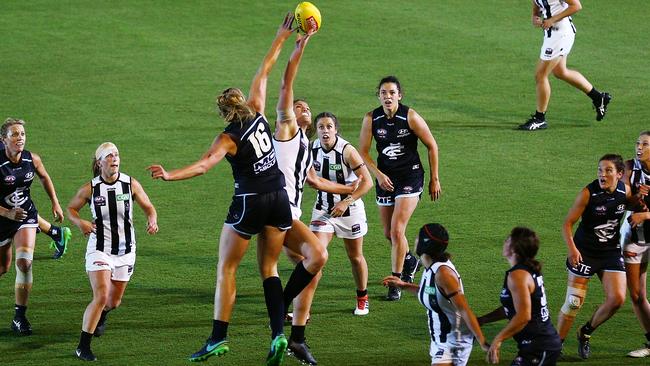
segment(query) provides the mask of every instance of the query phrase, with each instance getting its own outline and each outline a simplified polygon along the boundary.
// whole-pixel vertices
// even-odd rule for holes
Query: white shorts
[[[546,61],[554,59],[560,56],[567,56],[571,51],[575,38],[575,33],[572,31],[564,32],[556,31],[552,31],[550,38],[546,36],[547,32],[544,32],[544,39],[540,54],[540,59]]]
[[[366,235],[368,228],[363,201],[358,200],[354,203],[354,207],[350,205],[350,216],[333,217],[325,211],[314,209],[312,213],[312,217],[310,223],[310,230],[314,232],[319,232],[334,233],[338,238],[347,239],[354,239],[362,237]]]
[[[473,335],[466,335],[459,340],[451,342],[449,341],[445,343],[438,343],[431,339],[430,348],[431,364],[451,363],[455,366],[463,366],[467,364],[470,356],[473,344]]]
[[[135,256],[135,251],[122,255],[114,255],[99,251],[94,251],[86,253],[86,262],[85,266],[87,272],[107,270],[111,270],[111,280],[120,281],[128,282],[133,273],[136,255]]]
[[[631,264],[635,264],[648,263],[650,255],[650,246],[646,245],[639,245],[635,243],[628,243],[623,246],[623,256],[625,263]]]

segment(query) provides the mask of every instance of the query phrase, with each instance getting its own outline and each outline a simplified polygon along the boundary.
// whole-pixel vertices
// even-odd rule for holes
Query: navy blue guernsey
[[[400,103],[396,113],[392,118],[388,118],[382,107],[375,108],[372,113],[372,132],[373,136],[376,141],[376,147],[378,154],[377,160],[379,170],[390,177],[394,177],[406,175],[411,175],[416,172],[422,172],[423,170],[417,148],[418,138],[408,124],[408,117],[409,107]]]
[[[589,200],[582,215],[581,221],[574,235],[574,241],[578,250],[582,253],[594,257],[608,257],[612,255],[620,255],[620,222],[625,213],[627,200],[625,186],[623,182],[619,181],[614,192],[610,193],[600,188],[598,180],[595,180],[586,187],[589,192]]]
[[[531,300],[531,318],[524,328],[518,333],[513,336],[518,345],[519,349],[526,349],[532,351],[551,351],[560,350],[562,347],[559,336],[551,321],[543,282],[543,278],[541,274],[536,272],[531,268],[523,264],[517,264],[508,270],[505,275],[503,287],[500,296],[500,301],[504,309],[508,319],[512,319],[516,313],[511,292],[507,284],[508,277],[510,273],[516,270],[525,270],[530,274],[535,284],[535,290],[530,294]]]
[[[30,188],[35,176],[35,169],[32,158],[32,154],[26,150],[22,151],[19,163],[10,162],[3,145],[0,151],[0,179],[2,179],[0,186],[0,205],[5,208],[10,210],[16,207],[19,207],[26,211],[35,211],[36,209],[30,197]]]
[[[226,159],[230,162],[235,183],[235,194],[266,193],[284,189],[285,182],[283,174],[278,167],[275,151],[273,147],[269,124],[261,114],[257,113],[254,119],[243,123],[233,122],[228,125],[224,132],[230,135],[237,144],[237,152],[235,156],[226,155]]]
[[[641,185],[650,185],[650,172],[646,171],[642,163],[637,159],[632,160],[632,171],[630,177],[631,188],[632,194],[636,195],[639,191]],[[632,230],[632,234],[631,241],[634,243],[641,243],[650,244],[650,221],[646,220],[642,225],[637,226],[637,228]],[[646,208],[650,208],[650,195],[647,195],[642,198]],[[643,209],[636,211],[641,213],[645,210]]]

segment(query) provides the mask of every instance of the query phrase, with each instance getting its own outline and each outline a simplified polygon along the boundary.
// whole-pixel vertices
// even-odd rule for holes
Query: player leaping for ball
[[[517,127],[522,130],[532,131],[540,129],[546,129],[548,125],[545,116],[551,93],[551,89],[548,77],[551,72],[555,76],[587,94],[591,99],[596,112],[596,120],[601,121],[605,116],[607,109],[612,97],[609,93],[598,91],[580,72],[566,68],[566,62],[575,38],[576,29],[570,17],[582,8],[580,0],[533,0],[532,9],[532,25],[543,29],[544,39],[535,73],[537,100],[536,112],[524,123]]]

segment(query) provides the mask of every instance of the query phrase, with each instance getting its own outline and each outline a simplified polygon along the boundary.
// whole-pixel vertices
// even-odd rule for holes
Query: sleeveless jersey
[[[399,103],[398,109],[393,118],[389,119],[381,106],[372,111],[372,130],[373,136],[376,141],[376,149],[378,153],[377,161],[379,170],[390,177],[398,177],[402,175],[410,175],[414,172],[423,170],[417,149],[418,138],[408,125],[408,115],[409,107]]]
[[[627,200],[624,182],[620,181],[617,184],[616,190],[611,194],[600,188],[598,180],[595,180],[587,186],[590,197],[582,215],[581,221],[574,235],[574,242],[581,253],[594,257],[607,257],[613,255],[620,255],[620,225],[621,219],[625,213]]]
[[[508,319],[512,319],[516,313],[511,292],[507,284],[507,280],[510,273],[519,269],[527,271],[532,277],[535,284],[535,290],[530,294],[531,300],[531,319],[521,331],[513,336],[518,345],[518,349],[525,348],[531,350],[548,351],[561,350],[561,345],[560,338],[551,321],[543,282],[543,278],[541,274],[534,271],[526,265],[518,264],[506,271],[503,287],[500,296],[500,300]]]
[[[312,163],[312,159],[309,153],[309,140],[301,128],[298,128],[296,135],[289,140],[284,141],[273,138],[273,145],[277,155],[278,166],[280,170],[284,175],[285,183],[284,187],[287,192],[291,206],[300,208],[304,186],[308,170]]]
[[[339,136],[336,136],[336,141],[332,149],[328,151],[324,149],[319,140],[314,141],[312,148],[313,165],[317,175],[323,178],[343,185],[348,184],[358,179],[356,175],[348,164],[343,158],[343,151],[349,142]],[[335,204],[349,196],[344,194],[335,194],[322,191],[318,191],[314,209],[326,211],[330,213]],[[342,216],[350,216],[350,206],[346,211]]]
[[[231,165],[235,188],[235,195],[272,192],[284,188],[285,182],[282,173],[278,168],[275,151],[272,142],[272,136],[268,121],[258,112],[252,120],[242,123],[235,122],[229,123],[224,132],[232,136],[237,145],[237,152],[235,156],[225,155]]]
[[[105,182],[100,175],[91,180],[91,196],[89,205],[97,231],[89,235],[87,251],[99,251],[115,255],[123,255],[135,250],[135,234],[132,219],[133,193],[131,187],[131,177],[123,173],[119,173],[118,179],[110,184]]]
[[[452,269],[458,278],[460,285],[460,292],[463,293],[463,288],[460,276],[451,261],[447,260],[446,262],[436,262],[430,268],[426,268],[423,272],[418,293],[418,299],[427,309],[428,321],[429,329],[432,340],[442,343],[461,339],[462,335],[471,334],[462,319],[460,314],[451,301],[442,292],[435,283],[435,277],[436,273],[441,266],[446,266]]]
[[[569,5],[563,0],[534,0],[544,20],[563,12]],[[550,37],[553,32],[570,33],[576,33],[576,29],[572,21],[572,17],[565,17],[547,30],[543,30],[546,36]]]
[[[642,163],[636,157],[633,161],[632,173],[630,177],[631,189],[633,194],[637,194],[639,190],[640,185],[650,185],[650,172],[648,172],[644,169]],[[647,221],[631,230],[632,234],[632,242],[639,244],[650,244],[650,222]],[[644,198],[644,202],[647,208],[650,208],[650,195],[646,195]]]
[[[32,158],[32,154],[28,150],[23,150],[21,154],[20,161],[16,163],[11,162],[7,156],[3,145],[0,151],[0,179],[2,179],[0,186],[0,205],[5,208],[10,210],[16,207],[19,207],[26,211],[36,211],[36,208],[31,199],[30,192],[30,187],[35,177],[35,169]]]

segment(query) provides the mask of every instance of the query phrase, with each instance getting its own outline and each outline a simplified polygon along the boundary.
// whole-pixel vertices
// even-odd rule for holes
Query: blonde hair
[[[119,152],[118,148],[111,142],[104,142],[98,146],[93,157],[92,166],[93,177],[99,176],[101,173],[101,169],[98,162],[106,156],[113,151]]]
[[[25,125],[25,121],[20,119],[10,117],[6,119],[0,129],[0,134],[1,138],[6,138],[10,127],[14,125],[19,125],[23,126]]]
[[[241,90],[237,88],[228,88],[221,93],[216,99],[217,109],[219,113],[228,123],[237,122],[242,123],[255,117],[256,112],[248,105],[245,97]]]

